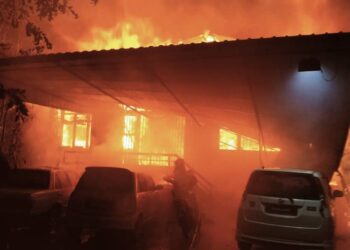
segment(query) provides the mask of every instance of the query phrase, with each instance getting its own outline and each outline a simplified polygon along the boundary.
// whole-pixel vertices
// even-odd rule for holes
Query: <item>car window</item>
[[[59,171],[55,173],[55,188],[58,189],[67,188],[71,186],[71,184],[70,180],[65,172]]]
[[[87,169],[80,179],[77,185],[76,190],[82,190],[90,192],[110,192],[125,193],[134,192],[135,188],[134,174],[126,169],[118,169],[120,168],[110,169],[100,168],[96,167],[96,168]]]
[[[298,173],[270,172],[256,172],[252,174],[250,179],[246,190],[248,194],[261,195],[266,196],[288,198],[301,199],[318,200],[323,194],[322,187],[319,180],[310,174]]]

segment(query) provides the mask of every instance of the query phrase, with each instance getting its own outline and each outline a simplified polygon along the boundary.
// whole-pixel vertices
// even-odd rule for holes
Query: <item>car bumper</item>
[[[237,241],[247,242],[258,245],[271,244],[286,245],[291,246],[311,248],[331,248],[333,245],[333,240],[334,232],[331,227],[310,228],[306,228],[286,226],[277,225],[255,222],[245,220],[241,220],[237,225],[237,230],[236,237]]]
[[[298,247],[298,248],[302,247],[304,249],[332,249],[333,247],[333,242],[331,241],[319,243],[314,243],[298,241],[294,241],[283,239],[275,238],[259,237],[248,235],[240,234],[242,235],[237,235],[236,240],[242,242],[253,244],[260,246],[269,245],[269,246],[273,245],[278,246]]]

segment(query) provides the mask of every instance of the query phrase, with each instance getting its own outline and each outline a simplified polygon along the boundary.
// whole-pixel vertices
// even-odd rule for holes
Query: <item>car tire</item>
[[[237,243],[239,250],[251,250],[252,248],[252,244],[250,243],[245,242],[241,241],[238,241]]]

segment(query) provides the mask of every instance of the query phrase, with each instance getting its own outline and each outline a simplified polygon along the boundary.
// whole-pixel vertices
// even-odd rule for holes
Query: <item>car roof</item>
[[[134,173],[128,169],[120,167],[106,166],[87,166],[85,169],[85,171],[124,171],[132,173]]]
[[[315,170],[302,169],[292,168],[262,168],[260,169],[256,169],[255,172],[273,172],[290,173],[294,173],[309,174],[319,178],[321,178],[323,177],[321,173],[319,171]]]
[[[61,170],[60,169],[47,166],[41,166],[37,167],[33,167],[17,168],[12,170],[22,170],[26,171],[29,170],[27,171],[34,170],[49,171]]]

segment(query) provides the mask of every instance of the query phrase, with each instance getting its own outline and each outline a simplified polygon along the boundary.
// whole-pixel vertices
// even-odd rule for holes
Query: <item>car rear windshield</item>
[[[130,192],[134,192],[135,188],[135,182],[133,173],[125,169],[119,169],[117,168],[113,169],[95,168],[93,169],[87,169],[79,181],[77,186],[77,190],[91,191],[96,192],[117,192],[121,193]]]
[[[47,189],[49,188],[50,180],[50,171],[45,170],[27,169],[18,169],[16,170],[11,170],[9,173],[3,186],[8,187],[20,188],[31,189]]]
[[[249,181],[247,188],[247,193],[250,194],[266,196],[288,198],[299,199],[318,200],[322,194],[321,182],[310,174],[298,173],[292,173],[274,172],[257,172],[253,173]]]

